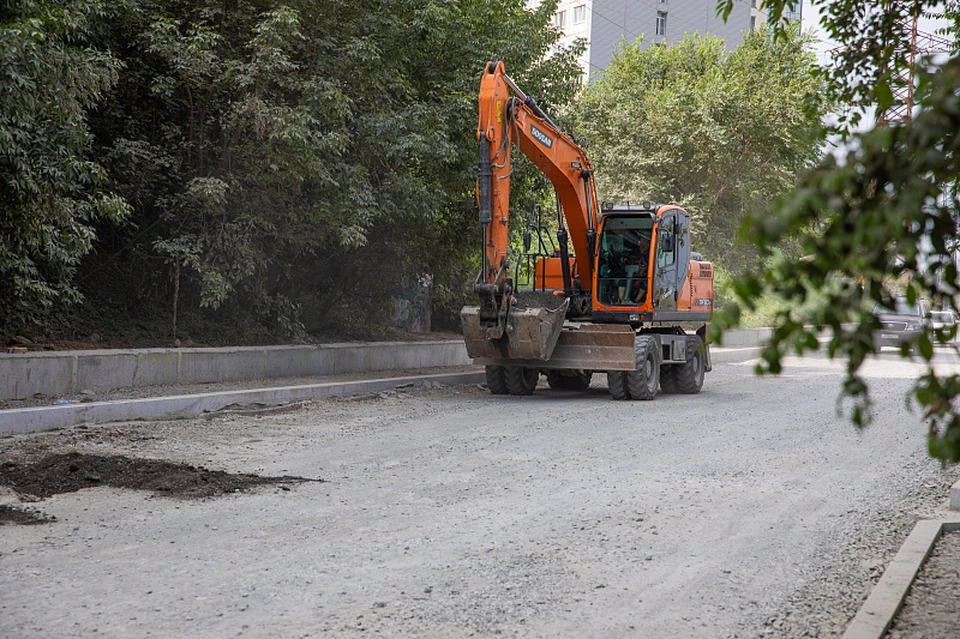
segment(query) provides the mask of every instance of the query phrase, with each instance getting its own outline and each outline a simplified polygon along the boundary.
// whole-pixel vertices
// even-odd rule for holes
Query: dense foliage
[[[736,241],[737,229],[747,211],[765,207],[794,187],[800,175],[820,158],[820,118],[825,109],[822,81],[815,76],[815,59],[795,29],[776,41],[764,29],[747,34],[743,43],[731,52],[718,37],[693,35],[671,46],[643,46],[642,40],[622,45],[611,62],[577,104],[578,131],[588,144],[603,199],[677,203],[691,211],[693,246],[728,272],[736,273],[752,265],[756,252]]]
[[[108,52],[89,49],[91,23],[104,17],[104,3],[93,0],[77,1],[68,8],[49,2],[24,0],[0,2],[0,284],[0,326],[9,326],[37,320],[57,304],[77,300],[77,293],[71,282],[81,258],[90,250],[94,237],[94,222],[103,219],[119,222],[129,211],[123,200],[103,188],[105,175],[102,165],[88,156],[91,143],[88,114],[117,81],[120,62]]]
[[[474,208],[476,95],[485,61],[502,58],[514,76],[549,108],[572,98],[579,74],[573,51],[545,58],[559,34],[546,26],[555,2],[530,12],[522,0],[288,0],[121,0],[107,14],[83,0],[37,0],[8,9],[25,25],[49,13],[72,21],[86,15],[83,45],[74,55],[90,67],[76,70],[78,91],[63,88],[76,102],[65,106],[52,89],[35,96],[55,109],[74,108],[79,133],[70,150],[96,170],[96,180],[64,172],[64,190],[84,188],[93,203],[100,187],[129,208],[125,223],[99,223],[95,242],[89,224],[73,235],[87,242],[72,253],[73,265],[92,243],[96,250],[84,258],[75,282],[101,323],[117,320],[155,337],[176,330],[189,336],[204,317],[222,340],[297,336],[304,327],[355,335],[374,332],[386,325],[395,296],[409,289],[422,274],[432,274],[437,301],[456,307],[473,279],[479,234]],[[519,170],[515,184],[520,198],[533,199],[544,183],[531,171]],[[75,225],[95,219],[74,196],[55,217]],[[69,272],[44,272],[39,279],[68,291],[74,283]],[[32,301],[4,289],[2,304],[33,309]],[[10,49],[22,48],[25,35],[13,25],[5,27]],[[16,247],[0,255],[0,269],[23,257]],[[30,72],[53,87],[60,78],[38,69]],[[11,104],[15,119],[32,110],[31,104]],[[14,203],[25,221],[38,216]],[[33,137],[14,120],[15,136]],[[50,116],[48,126],[64,128],[64,120]],[[0,332],[16,327],[7,319]],[[63,35],[65,48],[76,39]]]
[[[946,59],[921,61],[916,95],[918,110],[906,122],[884,125],[855,135],[849,127],[858,118],[851,114],[840,123],[853,148],[843,158],[829,157],[773,209],[754,216],[743,228],[743,235],[766,255],[785,238],[798,239],[808,260],[776,260],[768,269],[745,275],[737,284],[747,307],[772,294],[787,301],[778,313],[774,333],[763,353],[761,372],[780,372],[785,354],[818,349],[817,333],[828,328],[828,354],[846,359],[845,395],[852,399],[851,418],[860,427],[870,422],[869,387],[858,371],[874,351],[873,338],[881,324],[870,312],[875,303],[891,306],[889,281],[903,281],[909,301],[922,297],[951,310],[960,310],[960,280],[956,263],[958,231],[958,180],[960,176],[960,59],[954,54]],[[947,33],[957,42],[958,13],[955,4],[894,0],[867,3],[840,0],[814,4],[823,11],[822,23],[830,37],[843,45],[835,65],[826,71],[838,102],[847,105],[876,105],[875,116],[893,106],[899,76],[910,59],[903,51],[912,16],[920,12],[939,13],[954,21]],[[943,460],[960,461],[960,414],[957,406],[960,376],[936,373],[933,365],[934,343],[953,339],[953,332],[923,335],[900,351],[906,357],[916,353],[928,366],[915,384],[910,397],[929,422],[929,453]],[[736,323],[737,309],[732,307],[721,323],[728,326]],[[776,13],[784,8],[781,0],[763,2]]]

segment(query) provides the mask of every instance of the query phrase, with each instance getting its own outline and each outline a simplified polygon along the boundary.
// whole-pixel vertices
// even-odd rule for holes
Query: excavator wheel
[[[668,394],[675,394],[679,392],[677,385],[677,374],[678,368],[676,365],[668,364],[661,364],[660,369],[660,388],[663,393]]]
[[[504,366],[486,365],[485,371],[486,384],[492,394],[500,395],[509,393],[505,381]]]
[[[608,388],[614,400],[625,400],[630,399],[630,396],[626,381],[627,371],[607,371]]]
[[[537,384],[539,377],[539,370],[520,366],[508,366],[503,367],[505,384],[508,392],[513,395],[528,395],[532,394]]]
[[[700,392],[704,380],[706,357],[704,346],[699,336],[687,336],[686,341],[686,349],[687,357],[685,363],[674,366],[675,370],[677,392],[684,394],[696,394]]]
[[[592,371],[568,370],[546,370],[547,381],[551,389],[556,390],[584,390],[589,387],[592,379]]]
[[[641,335],[636,338],[635,346],[636,354],[636,370],[626,372],[625,377],[626,385],[631,399],[638,400],[651,400],[655,398],[659,387],[660,359],[660,352],[659,343],[655,337],[645,335]]]
[[[552,370],[547,370],[545,373],[549,387],[554,390],[567,390],[567,379],[560,371]]]

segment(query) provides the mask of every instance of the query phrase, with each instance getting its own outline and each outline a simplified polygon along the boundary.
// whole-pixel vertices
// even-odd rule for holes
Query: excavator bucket
[[[565,324],[550,358],[546,361],[531,359],[506,358],[498,353],[494,355],[473,356],[475,364],[488,365],[508,365],[544,369],[609,371],[616,370],[631,371],[636,369],[635,332],[629,325],[606,324],[598,325],[587,323],[570,322]]]
[[[468,354],[471,358],[518,359],[545,361],[551,357],[562,329],[569,301],[555,296],[542,296],[534,300],[520,298],[511,305],[507,313],[505,329],[500,337],[494,336],[497,331],[481,324],[479,306],[464,307],[460,313],[464,338]]]

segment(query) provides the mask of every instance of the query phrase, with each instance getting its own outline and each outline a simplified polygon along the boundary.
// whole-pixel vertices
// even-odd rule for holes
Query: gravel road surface
[[[949,486],[960,476],[926,457],[924,424],[902,401],[918,367],[890,353],[865,368],[878,409],[875,423],[861,434],[835,412],[842,367],[821,358],[792,359],[781,377],[754,378],[751,362],[718,364],[697,396],[660,396],[652,402],[614,402],[601,374],[587,392],[553,392],[543,385],[532,397],[496,397],[477,387],[419,387],[362,398],[327,400],[286,412],[256,416],[229,414],[189,421],[116,424],[0,439],[0,463],[22,463],[69,451],[163,460],[234,473],[325,480],[259,487],[218,497],[186,499],[101,485],[23,505],[24,496],[0,487],[0,504],[25,506],[54,522],[0,527],[0,636],[391,637],[839,637],[918,518],[944,515]]]
[[[888,634],[888,639],[955,639],[960,633],[960,532],[946,533],[935,545],[930,556],[915,579],[902,608]]]

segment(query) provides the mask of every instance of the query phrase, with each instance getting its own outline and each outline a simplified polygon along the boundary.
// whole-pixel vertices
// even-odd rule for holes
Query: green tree
[[[721,39],[696,34],[670,46],[643,46],[642,39],[622,45],[600,77],[585,91],[577,106],[577,131],[587,140],[603,199],[680,203],[691,212],[694,247],[734,274],[752,264],[756,252],[736,243],[737,228],[748,210],[766,206],[795,185],[800,175],[820,158],[820,117],[825,108],[821,81],[815,75],[815,58],[805,47],[807,41],[794,29],[775,41],[765,29],[750,33],[735,51],[727,51]]]
[[[881,326],[870,310],[876,302],[890,306],[889,280],[909,279],[905,289],[909,301],[923,296],[957,311],[960,291],[956,261],[957,244],[960,110],[960,59],[954,54],[945,60],[924,60],[918,67],[917,110],[907,122],[853,133],[851,127],[860,119],[852,109],[841,118],[840,129],[853,148],[842,158],[829,156],[770,211],[759,212],[746,223],[741,234],[765,255],[786,238],[799,240],[807,260],[780,260],[769,268],[745,275],[736,286],[748,309],[765,296],[776,295],[788,301],[776,318],[775,332],[765,347],[759,372],[780,372],[784,356],[791,351],[799,353],[819,348],[817,333],[828,332],[827,354],[847,361],[843,393],[851,399],[851,418],[858,427],[870,423],[869,387],[858,371],[873,351],[873,335]],[[913,16],[923,12],[942,15],[953,21],[947,32],[956,43],[960,25],[955,3],[890,1],[865,3],[843,0],[813,5],[822,11],[822,24],[830,38],[842,44],[840,56],[825,73],[839,105],[875,105],[874,117],[893,106],[898,80],[909,61],[903,50]],[[928,365],[909,394],[929,423],[929,454],[944,461],[960,462],[960,415],[957,408],[960,375],[936,373],[932,364],[934,343],[954,337],[951,331],[945,334],[924,334],[900,351],[908,357],[912,348]],[[732,307],[719,319],[718,326],[735,325],[739,309]],[[780,0],[763,2],[776,18],[786,3]],[[719,3],[721,10],[731,7],[730,1]]]
[[[120,221],[128,212],[127,203],[104,187],[105,169],[90,156],[92,139],[87,115],[116,82],[121,65],[115,57],[88,47],[92,21],[106,16],[105,3],[94,0],[10,0],[0,3],[0,205],[0,325],[0,332],[11,332],[41,318],[55,304],[80,299],[72,279],[81,258],[91,250],[97,220]]]
[[[92,289],[106,290],[134,316],[154,315],[158,303],[173,311],[205,308],[213,321],[243,330],[252,325],[276,335],[296,333],[301,315],[310,328],[356,332],[381,328],[391,308],[392,294],[423,273],[432,273],[443,298],[455,305],[474,277],[471,264],[478,243],[473,200],[476,106],[479,77],[487,59],[505,59],[518,79],[549,106],[565,103],[574,93],[579,72],[572,52],[545,58],[559,33],[545,27],[555,2],[529,12],[522,0],[427,0],[332,0],[321,2],[126,0],[115,19],[104,21],[100,43],[125,65],[118,83],[94,121],[98,150],[117,190],[135,207],[129,225],[100,228],[100,252],[86,263],[85,280]],[[541,187],[538,178],[518,170],[517,183],[520,197]]]

